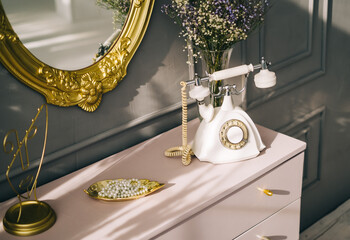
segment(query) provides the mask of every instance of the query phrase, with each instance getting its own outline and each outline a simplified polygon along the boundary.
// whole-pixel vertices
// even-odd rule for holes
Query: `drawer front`
[[[260,177],[241,189],[235,192],[199,213],[159,236],[155,239],[180,239],[184,240],[189,239],[199,239],[203,240],[222,239],[231,239],[241,234],[253,226],[259,223],[297,199],[301,196],[302,173],[304,153],[302,153],[284,163]],[[268,189],[272,192],[272,196],[269,196],[260,190]]]
[[[299,239],[299,234],[300,212],[300,198],[286,207],[270,217],[251,229],[246,232],[234,240],[261,240],[278,239],[295,240]]]

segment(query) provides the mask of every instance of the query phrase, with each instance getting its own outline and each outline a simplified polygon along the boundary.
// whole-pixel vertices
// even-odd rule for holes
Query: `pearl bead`
[[[147,187],[142,185],[140,180],[133,178],[134,179],[113,180],[109,182],[106,186],[106,187],[102,188],[98,194],[99,197],[106,197],[114,199],[119,198],[127,198],[144,194],[148,191]]]

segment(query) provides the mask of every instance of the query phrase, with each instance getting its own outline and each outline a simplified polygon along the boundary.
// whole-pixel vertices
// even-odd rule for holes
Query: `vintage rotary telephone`
[[[275,73],[268,70],[268,63],[262,58],[261,63],[257,65],[243,65],[215,72],[206,77],[195,76],[192,80],[181,82],[182,88],[182,108],[183,112],[182,119],[182,146],[171,148],[165,151],[165,155],[169,157],[177,156],[181,156],[183,165],[188,165],[191,161],[191,155],[195,155],[200,161],[205,161],[217,164],[234,162],[249,159],[258,155],[265,147],[256,126],[246,112],[238,106],[234,105],[231,95],[240,95],[246,88],[249,73],[255,70],[261,69],[259,73],[255,75],[254,80],[256,87],[261,88],[273,87],[276,83],[276,77]],[[195,86],[189,91],[189,96],[198,102],[199,113],[203,119],[198,128],[193,143],[187,144],[187,105],[186,86],[193,85]],[[214,94],[210,92],[208,87],[204,87],[201,83],[220,80],[245,75],[245,86],[239,91],[235,84],[221,87],[219,94]],[[205,106],[204,99],[211,94],[212,97],[221,96],[225,96],[221,107],[214,108],[211,104]]]

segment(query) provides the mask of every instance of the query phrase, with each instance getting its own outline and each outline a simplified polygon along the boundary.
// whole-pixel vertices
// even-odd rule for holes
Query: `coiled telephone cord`
[[[187,142],[187,100],[186,87],[186,83],[183,81],[181,81],[180,84],[182,86],[181,90],[182,104],[182,146],[173,147],[166,150],[165,152],[165,156],[168,157],[176,157],[181,156],[183,165],[188,166],[191,162],[191,156],[194,155],[192,151],[191,147]]]

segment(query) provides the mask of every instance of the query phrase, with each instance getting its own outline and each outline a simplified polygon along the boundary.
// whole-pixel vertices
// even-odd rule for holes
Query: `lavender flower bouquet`
[[[269,4],[269,0],[171,0],[171,3],[162,6],[162,11],[175,20],[175,23],[181,27],[180,36],[192,42],[195,54],[194,55],[200,54],[207,64],[207,70],[209,74],[222,69],[224,51],[233,47],[234,44],[247,38],[250,33],[263,22],[266,10]],[[218,90],[212,89],[212,92],[217,92]],[[218,85],[222,84],[220,81]]]

